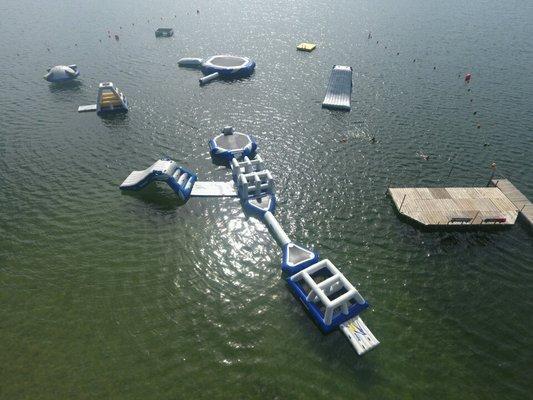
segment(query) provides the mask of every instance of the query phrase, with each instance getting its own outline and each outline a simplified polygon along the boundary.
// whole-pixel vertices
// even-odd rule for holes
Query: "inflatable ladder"
[[[115,87],[112,82],[105,82],[99,84],[99,89],[97,103],[97,113],[101,114],[109,112],[115,112],[119,111],[126,112],[128,111],[128,107],[127,102],[124,95],[117,90],[119,89]]]

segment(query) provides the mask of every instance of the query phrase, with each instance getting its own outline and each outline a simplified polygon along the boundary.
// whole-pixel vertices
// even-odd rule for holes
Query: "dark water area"
[[[533,249],[531,232],[521,223],[507,230],[458,232],[424,231],[398,218],[385,190],[390,186],[467,186],[487,184],[491,162],[531,200],[533,196],[533,46],[532,1],[335,1],[135,1],[46,2],[8,0],[0,3],[0,348],[0,399],[151,399],[351,398],[366,399],[523,399],[531,397],[533,346],[532,324]],[[182,207],[168,186],[154,186],[135,196],[121,193],[117,188],[131,170],[146,168],[164,154],[198,173],[200,180],[229,180],[228,171],[210,164],[207,142],[226,124],[256,137],[261,155],[277,181],[278,220],[293,241],[314,247],[337,266],[373,306],[361,316],[381,342],[378,348],[359,358],[340,332],[322,335],[287,288],[280,271],[280,251],[261,221],[245,218],[236,199],[193,199]],[[250,79],[198,86],[199,71],[177,68],[179,57],[207,57],[223,52],[251,57],[258,65]],[[352,65],[354,89],[350,114],[320,109],[332,64]],[[112,81],[129,97],[130,113],[103,119],[91,113],[77,114],[77,106],[94,102],[99,82]],[[77,82],[67,85],[48,84],[42,78],[49,66],[76,63],[82,73]],[[295,46],[303,40],[319,44],[313,53],[296,52]],[[157,27],[173,27],[175,37],[155,39]],[[465,73],[473,73],[470,85],[463,82]]]

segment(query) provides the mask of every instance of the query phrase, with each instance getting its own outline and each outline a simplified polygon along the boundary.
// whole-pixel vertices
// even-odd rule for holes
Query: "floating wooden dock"
[[[509,180],[505,179],[493,179],[491,182],[493,186],[498,188],[515,206],[519,211],[520,214],[523,218],[529,225],[531,228],[533,225],[533,205]]]
[[[425,226],[429,226],[498,225],[514,225],[518,214],[518,209],[498,187],[488,187],[470,188],[460,187],[458,188],[389,188],[388,191],[399,213]]]

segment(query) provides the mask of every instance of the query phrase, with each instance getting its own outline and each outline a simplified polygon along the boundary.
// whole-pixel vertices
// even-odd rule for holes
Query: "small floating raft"
[[[316,44],[311,43],[307,43],[303,42],[305,43],[301,43],[295,48],[300,51],[310,52],[314,50],[316,48]]]
[[[350,111],[351,107],[352,81],[352,67],[346,66],[334,65],[330,77],[324,100],[321,107],[328,109]]]
[[[172,37],[174,34],[174,32],[172,28],[158,28],[155,32],[155,36],[158,37]]]

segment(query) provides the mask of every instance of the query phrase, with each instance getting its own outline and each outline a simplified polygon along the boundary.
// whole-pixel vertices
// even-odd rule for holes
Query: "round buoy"
[[[464,80],[466,81],[464,82],[468,82],[466,83],[470,82],[471,78],[471,74],[469,73],[468,72],[465,76]]]

